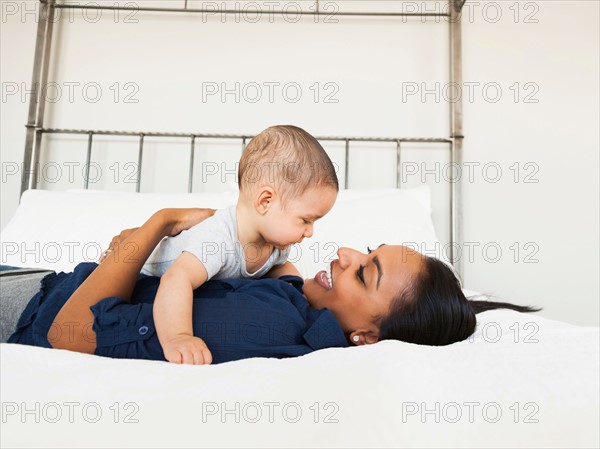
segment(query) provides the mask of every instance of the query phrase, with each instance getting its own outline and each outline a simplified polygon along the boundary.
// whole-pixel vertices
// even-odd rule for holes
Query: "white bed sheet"
[[[118,360],[58,350],[6,344],[0,345],[0,387],[2,407],[1,447],[473,447],[599,447],[599,329],[574,326],[528,314],[497,310],[478,315],[479,328],[472,339],[445,347],[426,347],[388,340],[368,347],[322,350],[296,359],[251,359],[214,366],[184,366],[140,360]],[[74,243],[101,249],[120,229],[139,225],[159,207],[225,206],[236,199],[231,193],[218,194],[177,195],[27,191],[9,225],[2,231],[2,264],[70,270],[88,254],[65,252]],[[303,247],[297,266],[306,277],[315,273],[333,254],[331,242],[359,248],[382,243],[414,243],[427,248],[440,246],[432,224],[429,191],[423,188],[389,192],[342,192],[334,210],[316,225],[315,236],[306,244],[318,246],[320,253],[317,258],[313,246]],[[58,257],[52,257],[52,248],[59,248]]]
[[[211,366],[185,366],[151,361],[111,359],[65,351],[6,344],[0,346],[2,406],[1,447],[471,447],[599,447],[599,329],[575,326],[529,314],[498,310],[479,314],[479,326],[474,338],[445,347],[420,346],[389,340],[370,346],[317,351],[306,356],[284,360],[257,358]],[[303,415],[293,423],[299,409]],[[99,410],[102,416],[92,424]],[[127,417],[139,422],[125,423]]]

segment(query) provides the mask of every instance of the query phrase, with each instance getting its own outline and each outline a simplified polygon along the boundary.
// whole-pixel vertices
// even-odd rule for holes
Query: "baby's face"
[[[334,205],[337,195],[337,191],[329,187],[311,188],[296,198],[287,198],[285,208],[282,208],[282,204],[278,196],[272,203],[263,223],[262,235],[264,239],[279,249],[283,249],[295,243],[300,243],[303,239],[312,237],[314,222],[328,213]]]

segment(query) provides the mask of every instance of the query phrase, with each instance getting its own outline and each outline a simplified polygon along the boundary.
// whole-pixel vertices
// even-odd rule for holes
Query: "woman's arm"
[[[163,209],[153,215],[140,227],[115,246],[109,254],[78,288],[68,300],[57,315],[49,331],[53,337],[51,343],[54,348],[66,349],[79,352],[94,353],[96,346],[96,339],[92,327],[94,319],[90,307],[106,297],[116,296],[129,299],[133,291],[139,273],[146,260],[158,243],[166,236],[173,236],[214,214],[214,210],[206,209]]]

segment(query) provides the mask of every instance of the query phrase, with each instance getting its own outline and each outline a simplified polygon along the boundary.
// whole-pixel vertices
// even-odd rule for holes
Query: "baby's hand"
[[[212,364],[212,356],[205,342],[200,338],[189,335],[177,335],[166,343],[163,347],[164,356],[170,363],[202,365],[203,364]]]

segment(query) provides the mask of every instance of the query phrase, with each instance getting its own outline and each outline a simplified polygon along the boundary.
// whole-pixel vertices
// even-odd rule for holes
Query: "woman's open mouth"
[[[333,264],[328,264],[326,270],[321,271],[317,273],[314,279],[319,285],[328,290],[332,289],[332,282],[331,265]]]

